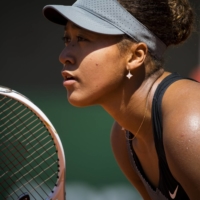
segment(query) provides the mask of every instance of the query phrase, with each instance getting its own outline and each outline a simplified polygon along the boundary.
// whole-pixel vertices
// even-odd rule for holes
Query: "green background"
[[[110,141],[110,133],[113,122],[113,119],[99,106],[95,106],[83,108],[77,108],[70,105],[67,100],[67,93],[65,89],[48,88],[39,90],[35,88],[27,89],[23,86],[23,94],[33,101],[48,117],[51,121],[56,129],[62,141],[65,152],[66,158],[67,172],[66,176],[68,182],[87,182],[95,187],[99,187],[116,183],[122,183],[129,184],[117,165],[113,156]],[[20,93],[20,86],[18,90]]]
[[[53,24],[46,20],[42,14],[42,7],[48,4],[70,4],[74,2],[69,0],[42,0],[38,1],[16,0],[1,1],[0,14],[0,22],[1,26],[0,37],[0,85],[9,87],[25,95],[31,100],[44,112],[54,125],[62,141],[65,150],[67,169],[67,184],[75,182],[83,182],[98,188],[108,185],[124,184],[130,186],[130,184],[119,169],[113,156],[110,144],[110,132],[113,120],[101,107],[96,106],[85,108],[76,108],[70,105],[67,101],[66,92],[62,85],[62,80],[61,73],[62,66],[58,61],[58,56],[64,46],[62,39],[63,33],[63,27]],[[176,47],[171,47],[166,53],[166,58],[165,69],[169,71],[177,71],[187,77],[196,68],[200,67],[200,52],[199,47],[200,41],[199,28],[187,42]],[[197,13],[197,23],[199,27],[200,21],[200,0],[190,0]]]

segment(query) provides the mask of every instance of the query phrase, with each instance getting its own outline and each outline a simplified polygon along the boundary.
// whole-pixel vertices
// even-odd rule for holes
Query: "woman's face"
[[[62,75],[64,78],[63,86],[67,89],[67,96],[70,103],[75,106],[85,106],[97,104],[103,104],[107,100],[113,96],[120,88],[125,77],[126,69],[126,61],[125,56],[122,56],[119,49],[117,45],[121,40],[121,36],[112,36],[99,34],[88,31],[77,26],[69,21],[66,26],[64,35],[65,47],[61,53],[59,59],[64,66],[62,71]]]

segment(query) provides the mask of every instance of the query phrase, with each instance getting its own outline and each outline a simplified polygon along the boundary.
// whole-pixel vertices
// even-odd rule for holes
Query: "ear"
[[[142,43],[134,43],[131,48],[128,56],[127,63],[127,69],[130,70],[130,71],[135,69],[136,68],[142,66],[144,62],[147,55],[148,49],[147,45],[146,44],[141,42]]]

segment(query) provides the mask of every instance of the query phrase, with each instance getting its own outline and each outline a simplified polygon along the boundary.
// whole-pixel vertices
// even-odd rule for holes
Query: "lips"
[[[72,74],[67,71],[62,71],[62,73],[61,73],[64,79],[63,85],[66,87],[72,86],[76,81],[76,79]]]
[[[75,79],[73,75],[66,71],[62,71],[62,75],[65,81],[68,80],[74,80]]]
[[[66,80],[74,80],[74,77],[70,76],[67,76],[63,79]]]

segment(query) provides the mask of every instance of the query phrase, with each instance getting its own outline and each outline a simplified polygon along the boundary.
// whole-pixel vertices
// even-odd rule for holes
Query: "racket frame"
[[[65,200],[66,196],[65,189],[65,176],[66,172],[65,155],[61,140],[58,134],[53,125],[44,113],[30,100],[27,97],[16,91],[6,87],[0,85],[0,95],[6,96],[16,100],[17,101],[21,103],[27,107],[41,120],[48,130],[52,137],[54,141],[57,151],[57,153],[59,161],[59,166],[58,179],[56,185],[52,190],[52,193],[48,196],[46,200]]]

